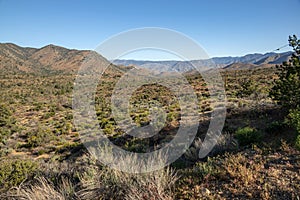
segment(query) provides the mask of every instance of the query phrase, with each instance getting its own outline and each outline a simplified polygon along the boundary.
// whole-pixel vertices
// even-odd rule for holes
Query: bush
[[[247,127],[241,128],[240,128],[235,132],[235,136],[239,142],[239,144],[243,146],[255,143],[260,142],[262,138],[262,134],[253,128],[248,126]]]
[[[27,133],[27,147],[31,148],[40,146],[44,144],[46,144],[50,142],[55,139],[56,139],[55,135],[53,133],[50,129],[41,127],[38,127],[37,129]]]
[[[226,152],[237,150],[239,147],[238,141],[234,138],[232,134],[229,134],[226,133],[222,134],[218,137],[215,145],[212,150],[211,150],[207,156],[214,156],[225,153]],[[199,152],[203,144],[202,145],[202,141],[200,138],[196,138],[190,148],[185,152],[184,156],[186,160],[194,162],[198,160],[199,160]],[[211,134],[209,131],[208,135]]]
[[[300,135],[298,135],[296,139],[295,147],[300,151]]]
[[[196,172],[197,176],[201,178],[202,180],[206,177],[210,175],[214,176],[215,175],[220,172],[219,171],[217,168],[217,164],[216,163],[217,159],[212,158],[212,159],[208,157],[208,158],[207,162],[197,162],[194,167],[194,171]]]
[[[6,190],[10,188],[10,187],[17,186],[21,183],[29,176],[34,174],[37,170],[38,164],[29,160],[23,160],[15,159],[13,160],[1,160],[0,163],[0,187],[4,190]]]
[[[266,132],[269,133],[279,133],[283,131],[285,127],[286,124],[283,122],[278,121],[274,121],[269,124],[268,125],[266,129]]]
[[[2,104],[0,104],[0,143],[6,143],[7,138],[15,132],[18,131],[18,127],[17,127],[15,118],[12,116],[12,112],[6,105]]]
[[[292,126],[296,129],[299,134],[300,132],[300,108],[298,108],[296,109],[289,110],[291,111],[289,113],[286,120],[288,124]]]
[[[237,95],[240,97],[247,97],[256,92],[257,91],[257,87],[254,82],[254,81],[250,79],[251,80],[244,79],[246,80],[243,80],[241,84],[241,88],[238,92]]]

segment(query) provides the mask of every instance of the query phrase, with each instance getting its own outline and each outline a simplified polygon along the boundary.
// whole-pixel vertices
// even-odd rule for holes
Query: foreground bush
[[[1,160],[0,163],[0,192],[9,189],[10,187],[17,186],[24,181],[30,176],[35,175],[33,174],[37,171],[38,167],[37,163],[33,162],[29,160],[23,160],[15,159],[13,160]]]

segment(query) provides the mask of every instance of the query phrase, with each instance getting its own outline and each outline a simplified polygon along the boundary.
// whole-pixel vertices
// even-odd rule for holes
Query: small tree
[[[270,92],[270,96],[275,100],[281,105],[288,109],[296,107],[300,105],[300,64],[299,60],[300,52],[300,40],[294,35],[289,37],[289,45],[293,48],[294,52],[291,58],[288,62],[283,62],[283,65],[276,66],[279,70],[277,74],[279,78],[274,81],[274,85]]]

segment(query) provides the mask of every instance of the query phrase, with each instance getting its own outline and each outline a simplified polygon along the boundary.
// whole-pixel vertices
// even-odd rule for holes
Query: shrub
[[[300,151],[300,135],[298,135],[296,139],[295,147]]]
[[[18,130],[18,126],[16,125],[16,121],[14,117],[12,116],[12,112],[9,108],[9,107],[3,104],[0,104],[0,143],[6,143],[7,138],[15,132],[19,131]]]
[[[222,171],[225,171],[225,176],[230,178],[234,184],[239,185],[243,185],[244,187],[242,188],[247,188],[247,186],[253,185],[261,175],[260,171],[264,169],[263,161],[259,159],[257,160],[249,160],[249,158],[243,154],[241,153],[237,153],[239,154],[227,154],[222,162],[221,168],[222,166]]]
[[[206,176],[211,175],[213,176],[218,173],[218,171],[216,161],[217,159],[212,158],[208,158],[207,162],[197,162],[193,168],[194,170],[201,179],[204,179]]]
[[[27,146],[31,148],[40,146],[44,144],[46,144],[55,139],[55,136],[51,130],[46,128],[40,127],[39,126],[36,130],[32,130],[32,131],[27,133]]]
[[[237,95],[240,97],[247,97],[256,92],[257,91],[257,87],[254,82],[254,81],[250,79],[251,80],[244,79],[246,80],[243,80],[241,84],[241,88],[238,92]]]
[[[282,131],[283,131],[283,130],[285,127],[285,123],[278,121],[274,121],[269,124],[268,125],[266,129],[267,132],[270,133],[278,133]]]
[[[0,163],[0,187],[4,190],[6,190],[10,188],[10,187],[17,186],[21,183],[29,176],[33,175],[37,170],[38,164],[29,160],[23,160],[16,159],[12,160],[1,160]]]
[[[294,127],[297,131],[299,134],[300,132],[300,108],[296,108],[298,109],[294,109],[290,110],[290,111],[287,117],[286,122],[290,125]]]
[[[12,113],[8,108],[8,107],[2,104],[0,104],[0,127],[1,127],[5,126],[10,123],[9,120],[10,122],[10,117],[12,114]]]
[[[247,127],[241,128],[240,128],[235,132],[235,136],[239,142],[239,144],[243,146],[259,142],[262,138],[262,134],[253,128],[248,126]]]

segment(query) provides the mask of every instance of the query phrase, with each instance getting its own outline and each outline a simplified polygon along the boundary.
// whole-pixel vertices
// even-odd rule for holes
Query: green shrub
[[[296,108],[298,109],[294,109],[290,110],[290,111],[287,117],[286,122],[290,125],[294,127],[297,131],[299,134],[300,132],[300,108]]]
[[[12,114],[12,113],[8,107],[6,105],[0,104],[0,127],[6,126],[6,125],[10,123],[10,117]]]
[[[239,142],[240,145],[243,146],[259,142],[262,138],[262,134],[253,128],[248,126],[247,127],[241,128],[240,128],[235,132],[235,136]]]
[[[278,133],[282,131],[283,131],[284,127],[285,127],[285,123],[278,121],[274,121],[272,122],[267,126],[266,131],[269,133]]]
[[[296,139],[295,147],[300,151],[300,135],[298,135]]]
[[[237,93],[238,96],[241,97],[247,97],[256,92],[257,90],[257,86],[256,86],[254,81],[250,79],[251,80],[244,79],[246,80],[243,80],[241,84],[241,88]]]
[[[41,127],[39,127],[35,130],[31,130],[33,131],[27,133],[27,145],[29,148],[41,146],[41,145],[46,144],[55,139],[56,139],[55,135],[53,133],[50,129]]]
[[[22,160],[18,159],[10,160],[4,159],[0,161],[0,186],[3,190],[7,190],[11,187],[16,186],[23,182],[26,178],[32,175],[37,171],[38,167],[37,163],[33,162],[30,160]]]
[[[47,112],[41,117],[44,119],[48,119],[54,116],[55,114],[55,112],[51,111]]]
[[[209,158],[208,158],[207,162],[197,162],[195,166],[194,165],[194,169],[197,174],[197,175],[201,177],[201,179],[204,179],[206,176],[211,175],[213,176],[219,172],[217,168],[216,161],[216,160]]]
[[[12,116],[12,112],[9,108],[9,107],[3,104],[0,104],[0,143],[4,143],[5,144],[8,137],[13,134],[13,133],[18,131],[18,126],[16,125],[16,121],[14,117]]]

